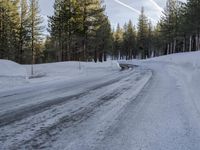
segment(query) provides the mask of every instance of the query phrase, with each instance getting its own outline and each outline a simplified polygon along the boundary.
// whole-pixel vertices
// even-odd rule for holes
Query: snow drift
[[[9,90],[7,89],[15,88],[19,88],[19,86],[34,86],[37,84],[41,84],[46,82],[50,83],[49,82],[53,83],[60,82],[68,80],[75,80],[93,78],[97,77],[101,77],[105,75],[111,74],[114,72],[119,71],[119,67],[115,61],[110,61],[102,63],[86,62],[62,62],[54,63],[38,64],[33,66],[34,74],[33,76],[37,78],[29,78],[32,77],[31,72],[31,65],[21,65],[11,61],[7,60],[0,60],[0,87],[1,85],[0,91]]]
[[[26,77],[27,75],[26,69],[23,66],[12,61],[6,60],[1,60],[0,58],[0,77],[3,77],[1,76],[6,77]]]
[[[0,58],[0,91],[12,88],[13,87],[15,87],[27,84],[27,79],[26,81],[27,73],[26,68],[21,65],[16,63],[12,61],[6,60],[1,60]]]
[[[200,51],[195,51],[197,52],[191,52],[175,54],[170,55],[166,56],[159,57],[151,59],[153,61],[157,61],[170,64],[169,68],[168,68],[171,73],[171,75],[175,77],[179,82],[179,86],[185,89],[185,94],[187,94],[188,98],[188,99],[192,99],[193,102],[196,107],[200,110],[200,96],[199,92],[200,84]]]
[[[78,62],[73,61],[69,62],[62,62],[52,63],[40,64],[34,65],[34,74],[44,74],[48,77],[58,77],[73,78],[84,74],[87,73],[103,72],[109,71],[115,69],[119,69],[119,68],[116,63],[117,62],[110,62],[112,61],[102,63],[86,62]],[[27,65],[25,66],[28,72],[28,73],[30,77],[31,71],[31,66],[29,65]]]

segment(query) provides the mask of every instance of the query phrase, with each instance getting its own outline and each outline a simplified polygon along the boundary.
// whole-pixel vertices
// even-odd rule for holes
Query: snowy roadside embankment
[[[200,87],[200,51],[196,51],[198,52],[194,52],[182,53],[174,54],[166,56],[163,56],[155,58],[149,60],[150,62],[153,61],[158,62],[165,63],[169,64],[168,71],[172,76],[176,78],[178,82],[177,84],[185,91],[185,95],[193,102],[194,105],[198,110],[200,114],[200,95],[199,91]]]
[[[17,66],[23,70],[25,70],[24,75],[25,84],[14,77],[9,77],[9,71],[3,80],[12,82],[14,86],[10,87],[6,84],[0,89],[0,149],[31,149],[35,148],[39,149],[43,147],[50,149],[88,149],[95,145],[103,138],[108,131],[117,121],[120,115],[126,108],[138,95],[148,82],[152,76],[152,72],[149,70],[138,68],[131,68],[122,72],[117,62],[109,61],[104,63],[97,63],[89,62],[85,63],[73,62],[65,62],[45,64],[34,65],[34,74],[44,74],[43,78],[34,78],[32,79],[26,78],[26,71],[30,77],[31,65],[20,65],[18,64],[9,66],[11,74],[13,72],[15,67],[17,71],[23,75],[21,70],[16,67]],[[74,133],[75,130],[80,133]],[[16,84],[18,82],[22,85]]]
[[[116,72],[120,69],[116,61],[110,61],[102,63],[87,62],[64,62],[54,63],[42,64],[34,65],[33,68],[34,72],[34,76],[39,77],[30,79],[29,78],[31,75],[31,65],[21,65],[11,61],[5,60],[0,60],[0,87],[1,85],[0,91],[4,91],[8,90],[21,88],[27,86],[27,87],[34,86],[39,84],[52,83],[63,81],[72,80],[86,79],[98,77]]]
[[[88,76],[91,76],[101,74],[101,75],[104,74],[114,71],[119,70],[119,66],[118,66],[116,61],[110,61],[101,63],[87,62],[75,62],[71,61],[73,62],[65,62],[51,63],[34,65],[34,74],[37,75],[44,75],[44,77],[42,78],[31,80],[29,81],[34,82],[39,82],[57,80],[67,80],[80,78],[84,78]],[[26,68],[29,76],[31,75],[31,66],[29,65],[25,65]]]
[[[26,69],[22,66],[12,61],[6,60],[1,60],[0,58],[0,76],[16,77],[25,77],[27,76]]]
[[[15,95],[9,93],[10,95],[1,99],[0,104],[0,123],[4,118],[4,122],[0,124],[0,130],[1,134],[0,139],[0,149],[13,149],[33,149],[33,147],[37,147],[37,149],[44,147],[47,149],[56,149],[87,150],[95,145],[103,138],[110,128],[116,124],[121,114],[131,102],[133,102],[138,95],[151,78],[152,74],[151,70],[145,70],[138,68],[121,71],[104,76],[98,79],[92,79],[81,82],[73,81],[73,84],[68,82],[61,84],[56,84],[53,90],[49,91],[50,86],[46,87],[38,87],[36,92],[34,89],[31,93],[22,91]]]
[[[147,68],[153,64],[159,64],[167,66],[167,67],[162,69],[166,69],[173,78],[176,78],[177,83],[173,83],[178,85],[177,86],[181,88],[182,88],[182,90],[186,96],[189,102],[190,100],[198,110],[200,115],[200,101],[199,99],[200,95],[199,91],[200,87],[200,51],[195,52],[180,53],[163,56],[153,58],[145,60],[138,60],[124,61],[120,61],[120,63],[127,64],[132,64],[140,66],[147,67]]]
[[[0,91],[14,87],[23,85],[27,84],[27,79],[26,81],[27,75],[26,68],[25,68],[22,66],[14,62],[7,60],[1,60],[0,58]]]

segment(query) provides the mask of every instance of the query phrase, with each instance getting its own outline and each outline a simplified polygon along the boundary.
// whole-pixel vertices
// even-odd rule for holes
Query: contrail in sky
[[[157,4],[154,0],[149,0],[157,9],[158,10],[161,12],[163,12],[165,10]]]
[[[114,1],[123,6],[133,11],[138,14],[140,14],[140,11],[124,3],[119,0],[114,0]]]
[[[139,15],[140,15],[141,12],[138,10],[132,7],[131,6],[124,3],[119,0],[114,0],[114,1],[123,6],[131,10]],[[156,20],[150,17],[148,17],[150,20],[151,18],[151,20],[156,22]]]

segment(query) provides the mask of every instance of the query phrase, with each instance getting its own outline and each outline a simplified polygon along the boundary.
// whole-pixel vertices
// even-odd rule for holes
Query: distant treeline
[[[114,33],[114,38],[113,49],[115,58],[124,58],[128,59],[135,58],[146,58],[175,53],[181,52],[192,51],[200,50],[200,14],[199,16],[200,8],[200,0],[187,0],[187,3],[184,3],[177,0],[167,0],[166,7],[161,18],[156,27],[152,27],[151,23],[144,14],[144,10],[143,7],[138,23],[137,30],[132,26],[131,22],[130,22],[122,28],[118,26],[116,31]]]
[[[0,59],[9,59],[21,63],[35,63],[78,60],[85,61],[106,61],[108,55],[109,56],[114,59],[131,59],[136,58],[143,59],[156,56],[180,52],[200,50],[200,15],[197,14],[200,12],[200,0],[188,0],[187,3],[183,3],[177,0],[167,0],[167,3],[161,19],[154,28],[151,23],[145,15],[143,7],[136,28],[131,21],[130,21],[122,27],[118,25],[116,29],[112,29],[108,18],[105,14],[105,4],[100,0],[55,0],[54,7],[54,14],[49,17],[48,28],[49,34],[46,38],[42,35],[45,29],[42,25],[42,18],[39,12],[38,0],[0,0]]]

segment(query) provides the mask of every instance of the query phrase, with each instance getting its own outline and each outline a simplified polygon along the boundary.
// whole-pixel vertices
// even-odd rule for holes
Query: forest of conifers
[[[141,13],[138,20],[137,26],[134,26],[131,20],[121,28],[119,24],[116,29],[112,29],[108,18],[105,14],[105,6],[102,0],[55,0],[54,7],[54,13],[52,16],[48,16],[48,29],[49,35],[45,36],[43,35],[45,28],[42,24],[43,20],[39,11],[38,0],[0,0],[0,59],[7,59],[15,61],[22,64],[35,63],[55,62],[60,61],[72,61],[76,60],[85,61],[106,61],[107,57],[114,59],[131,59],[136,58],[143,59],[151,57],[186,51],[195,51],[200,49],[200,15],[198,14],[200,11],[200,0],[187,0],[187,4],[176,0],[167,0],[166,7],[161,18],[155,27],[152,25],[150,20],[145,16],[145,9],[141,8]]]

